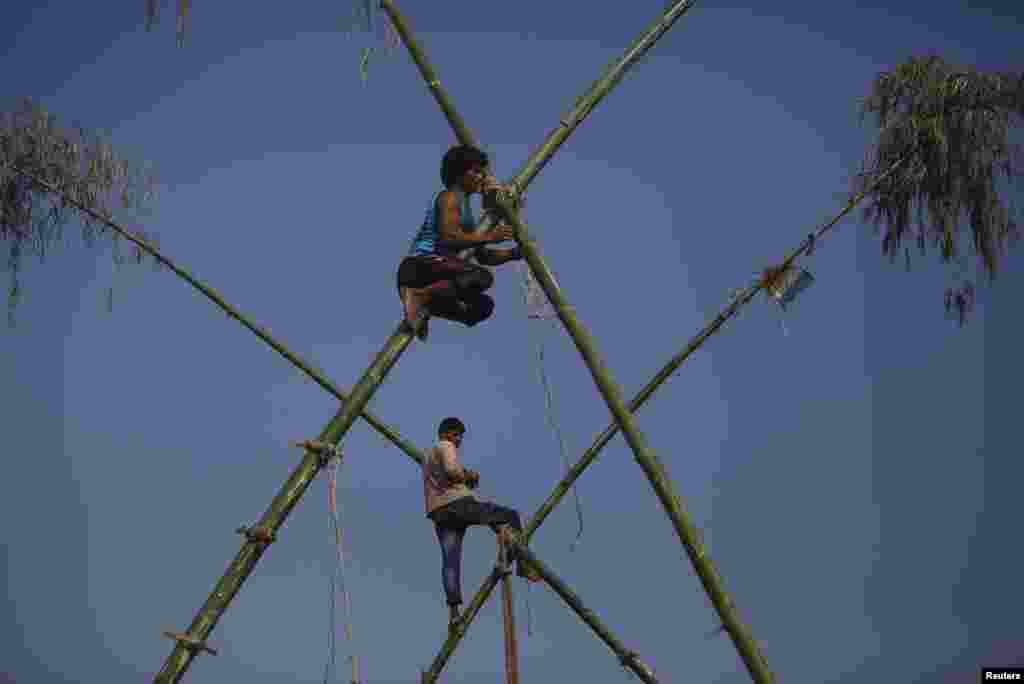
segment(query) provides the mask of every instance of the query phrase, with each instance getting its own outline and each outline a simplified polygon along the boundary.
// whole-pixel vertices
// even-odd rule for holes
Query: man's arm
[[[522,256],[519,247],[509,248],[495,248],[479,247],[474,250],[473,255],[477,262],[485,266],[499,266],[512,261],[522,260]]]
[[[449,442],[441,441],[439,445],[440,459],[441,464],[449,481],[456,484],[465,484],[468,480],[467,471],[458,461],[455,447]]]
[[[506,227],[500,227],[476,234],[464,231],[459,222],[460,214],[459,199],[457,193],[450,191],[443,191],[438,199],[439,207],[439,229],[441,246],[456,251],[475,248],[489,244],[503,242],[513,239],[512,230]]]

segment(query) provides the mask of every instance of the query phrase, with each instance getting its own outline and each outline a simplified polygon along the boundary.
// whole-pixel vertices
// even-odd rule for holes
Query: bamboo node
[[[437,78],[428,82],[428,86],[432,89],[438,89],[440,86],[440,82]]]
[[[199,640],[186,633],[180,633],[169,630],[163,630],[162,635],[173,640],[184,647],[193,651],[209,653],[216,656],[218,652],[207,644],[204,640]]]
[[[246,537],[249,542],[260,544],[267,546],[276,541],[276,534],[274,530],[266,527],[252,527],[242,526],[236,529],[237,533]]]
[[[776,266],[765,269],[762,274],[761,281],[761,286],[769,291],[774,291],[780,288],[781,282],[785,275],[787,270],[781,266]]]
[[[292,442],[291,446],[313,452],[320,456],[322,465],[334,458],[341,459],[344,457],[340,446],[335,445],[319,440],[304,440]]]

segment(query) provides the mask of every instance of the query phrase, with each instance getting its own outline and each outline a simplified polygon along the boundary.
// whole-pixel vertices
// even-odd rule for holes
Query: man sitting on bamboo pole
[[[471,490],[478,486],[480,477],[478,472],[464,467],[459,462],[458,451],[466,431],[464,424],[457,418],[450,417],[442,420],[438,428],[439,442],[426,456],[423,466],[424,493],[427,516],[434,524],[442,555],[442,580],[450,615],[450,628],[456,627],[462,602],[461,585],[461,558],[463,538],[468,527],[476,525],[488,525],[498,536],[500,542],[509,549],[508,542],[513,530],[518,538],[522,530],[521,518],[516,510],[488,502],[478,500]],[[517,575],[535,583],[540,579],[536,572],[517,560]],[[515,560],[516,553],[510,552],[505,556]]]
[[[485,266],[496,266],[522,258],[518,248],[492,249],[484,246],[514,239],[513,229],[504,223],[479,234],[474,233],[476,223],[469,200],[471,195],[499,189],[499,184],[488,172],[488,156],[476,147],[457,145],[446,153],[441,164],[441,178],[445,188],[435,196],[405,258],[398,267],[397,282],[406,320],[422,340],[427,338],[427,318],[432,314],[471,327],[489,318],[493,311],[494,302],[485,292],[493,285],[494,277]],[[465,253],[469,250],[478,264],[471,263]]]

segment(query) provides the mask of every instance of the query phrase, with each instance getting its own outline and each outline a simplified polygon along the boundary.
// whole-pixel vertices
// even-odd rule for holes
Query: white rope
[[[556,438],[567,474],[571,467],[567,444],[555,411],[554,391],[546,371],[544,343],[546,331],[542,330],[537,336],[536,347],[537,372],[544,393],[546,419]],[[520,268],[524,298],[528,318],[542,321],[552,331],[557,331],[556,313],[525,261],[520,261]],[[570,547],[571,551],[575,549],[581,539],[583,532],[583,512],[576,482],[571,487],[578,520],[578,531]]]

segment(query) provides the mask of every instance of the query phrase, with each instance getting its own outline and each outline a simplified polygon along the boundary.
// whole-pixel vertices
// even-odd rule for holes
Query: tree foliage
[[[914,241],[922,254],[934,248],[943,262],[960,265],[955,275],[960,286],[946,290],[946,310],[956,310],[962,324],[973,306],[975,286],[965,274],[969,259],[963,244],[968,233],[971,250],[985,275],[994,279],[1004,251],[1019,239],[1019,227],[1014,215],[1013,194],[1020,189],[1024,171],[1020,146],[1011,142],[1010,134],[1024,122],[1024,74],[985,72],[972,68],[956,68],[937,56],[915,57],[877,77],[863,106],[862,116],[874,118],[880,133],[866,172],[856,178],[857,190],[867,188],[876,177],[898,163],[901,168],[868,194],[865,218],[883,231],[882,253],[894,259],[902,250],[909,266],[910,250],[905,241]]]
[[[88,247],[108,237],[112,239],[112,256],[116,266],[124,262],[119,238],[105,225],[70,204],[69,198],[107,218],[113,218],[116,212],[145,211],[155,197],[155,177],[147,166],[134,164],[118,156],[103,134],[80,127],[66,129],[59,127],[54,117],[32,100],[23,97],[9,111],[0,111],[0,241],[7,255],[6,265],[10,273],[8,317],[11,325],[21,290],[20,274],[26,257],[36,256],[43,261],[48,252],[64,242],[64,229],[70,220],[81,225],[83,241]],[[134,258],[140,263],[144,254],[136,249]]]

